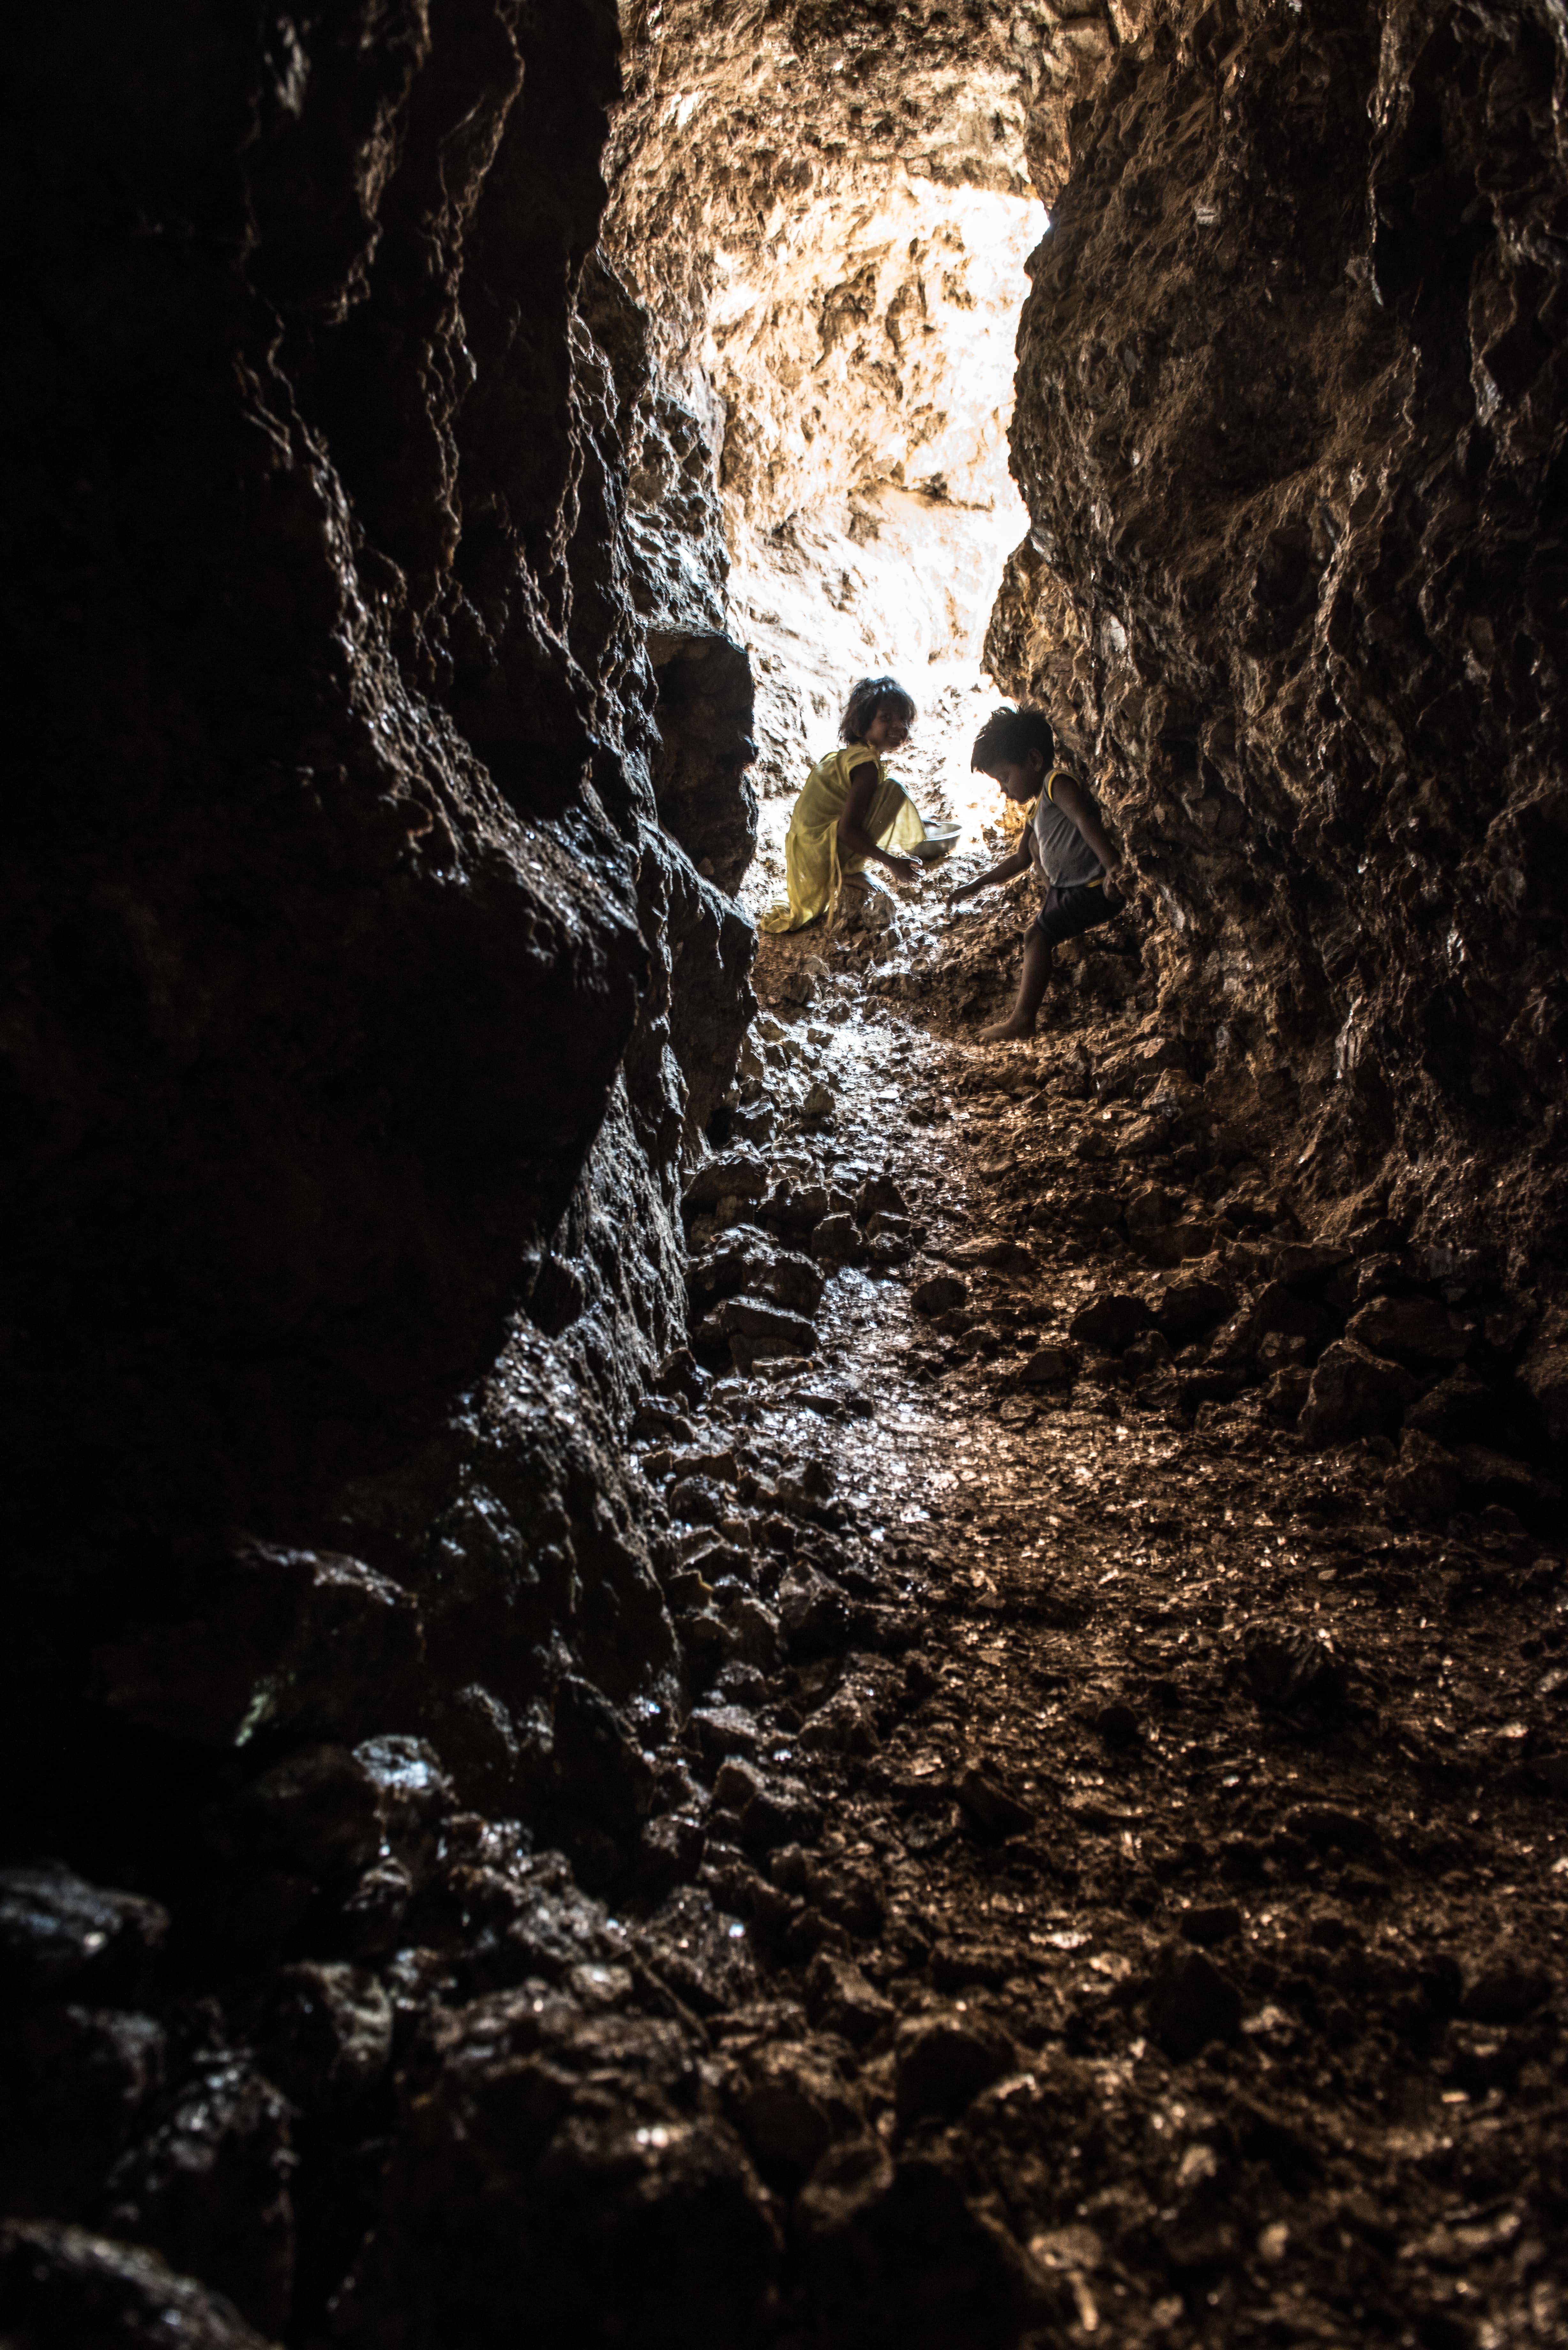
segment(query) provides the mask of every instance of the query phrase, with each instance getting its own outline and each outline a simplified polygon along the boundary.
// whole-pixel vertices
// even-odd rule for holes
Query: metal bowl
[[[946,857],[953,847],[962,828],[957,822],[938,820],[927,824],[925,839],[912,846],[909,854],[922,862],[934,863]]]

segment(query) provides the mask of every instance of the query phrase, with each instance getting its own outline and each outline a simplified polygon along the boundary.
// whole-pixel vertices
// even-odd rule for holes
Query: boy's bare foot
[[[979,1033],[979,1041],[987,1043],[1027,1039],[1034,1034],[1036,1022],[1033,1014],[1023,1019],[1015,1014],[1005,1020],[982,1028]]]

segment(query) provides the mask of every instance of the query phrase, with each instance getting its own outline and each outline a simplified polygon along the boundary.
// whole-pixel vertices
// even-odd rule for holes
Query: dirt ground
[[[742,1361],[653,1432],[645,1460],[692,1568],[688,1607],[728,1616],[728,1650],[676,1762],[708,1839],[700,1880],[755,1954],[747,1998],[711,2003],[727,2108],[788,2215],[784,2338],[1126,2343],[1415,2344],[1436,2350],[1563,2339],[1567,2060],[1561,2038],[1568,1612],[1554,1490],[1506,1441],[1454,1451],[1456,1420],[1475,1430],[1498,1306],[1376,1228],[1338,1251],[1315,1248],[1284,1205],[1264,1134],[1214,1127],[1192,1054],[1160,1035],[1138,1000],[1137,916],[1085,941],[1033,1044],[977,1049],[973,1028],[1010,993],[1025,902],[949,912],[940,874],[900,899],[888,930],[763,941],[757,1044],[692,1229],[699,1357],[722,1372],[724,1307],[701,1323],[702,1284],[785,1295],[769,1243],[829,1271],[808,1359],[729,1318]],[[1402,1350],[1396,1405],[1439,1434],[1404,1440],[1388,1399],[1346,1403],[1323,1362],[1351,1318]],[[819,1530],[778,1562],[769,1493],[818,1507]]]

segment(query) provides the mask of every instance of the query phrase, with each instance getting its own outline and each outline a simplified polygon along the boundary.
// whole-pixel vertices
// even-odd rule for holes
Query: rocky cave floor
[[[517,1830],[453,1812],[435,1757],[409,1741],[358,1751],[383,1853],[352,1852],[353,1804],[293,1782],[267,1799],[323,1879],[363,1866],[351,1932],[257,1991],[142,2014],[136,1989],[163,1929],[155,1905],[42,1869],[6,1877],[6,1965],[48,2002],[51,2096],[32,2148],[101,2238],[34,2220],[8,2241],[8,2305],[157,2314],[167,2331],[101,2337],[247,2344],[246,2323],[126,2241],[223,2287],[263,2332],[309,2344],[493,2340],[493,2308],[524,2279],[574,2339],[709,2342],[1417,2344],[1427,2350],[1562,2340],[1568,2055],[1561,2034],[1568,1613],[1557,1495],[1509,1425],[1510,1307],[1464,1267],[1416,1260],[1386,1224],[1324,1248],[1284,1205],[1265,1128],[1232,1121],[1190,1053],[1140,1008],[1136,918],[1085,940],[1035,1042],[988,1051],[970,1040],[1012,983],[1023,899],[958,917],[939,876],[835,934],[763,941],[759,1017],[723,1137],[691,1188],[693,1354],[674,1359],[634,1433],[668,1523],[668,1595],[699,1671],[691,1717],[658,1755],[635,1874],[586,1843],[572,1871]],[[121,2143],[107,2197],[80,2178]]]
[[[1036,2305],[1044,2338],[1485,2344],[1559,2338],[1564,2188],[1560,1998],[1567,1619],[1557,1492],[1510,1444],[1487,1357],[1506,1350],[1508,1313],[1375,1227],[1345,1250],[1314,1246],[1279,1201],[1266,1130],[1215,1128],[1180,1044],[1156,1032],[1131,999],[1137,923],[1091,936],[1032,1045],[977,1049],[971,1031],[1008,1000],[1025,908],[944,919],[937,882],[884,933],[763,941],[762,1054],[831,1091],[831,1107],[705,1169],[693,1236],[697,1297],[738,1288],[801,1309],[815,1284],[779,1243],[828,1266],[816,1362],[720,1379],[647,1458],[675,1514],[714,1523],[687,1538],[695,1574],[777,1606],[789,1665],[732,1659],[687,1731],[709,1838],[704,1879],[756,1944],[766,2002],[716,2027],[732,2108],[822,2263],[891,2276],[898,2200],[919,2287],[902,2324],[953,2339],[987,2299]],[[765,1485],[818,1463],[817,1555],[770,1559]],[[719,1305],[698,1342],[777,1346],[756,1311]],[[736,1118],[767,1137],[777,1111],[755,1073]],[[914,2248],[949,2231],[935,2297]]]

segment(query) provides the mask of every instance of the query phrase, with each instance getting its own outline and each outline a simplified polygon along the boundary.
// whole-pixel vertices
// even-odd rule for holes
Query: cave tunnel
[[[15,670],[5,1045],[6,1252],[0,2339],[8,2350],[491,2350],[571,2341],[591,2350],[1205,2350],[1267,2344],[1508,2350],[1564,2338],[1568,1703],[1563,1151],[1568,31],[1545,0],[326,0],[311,13],[61,3],[17,44],[15,448],[5,584]],[[779,919],[789,824],[857,678],[888,672],[918,707],[888,768],[928,837],[799,928]],[[1000,1038],[1047,885],[1084,848],[1031,1029]],[[998,704],[1033,713],[1028,793],[970,757]]]

